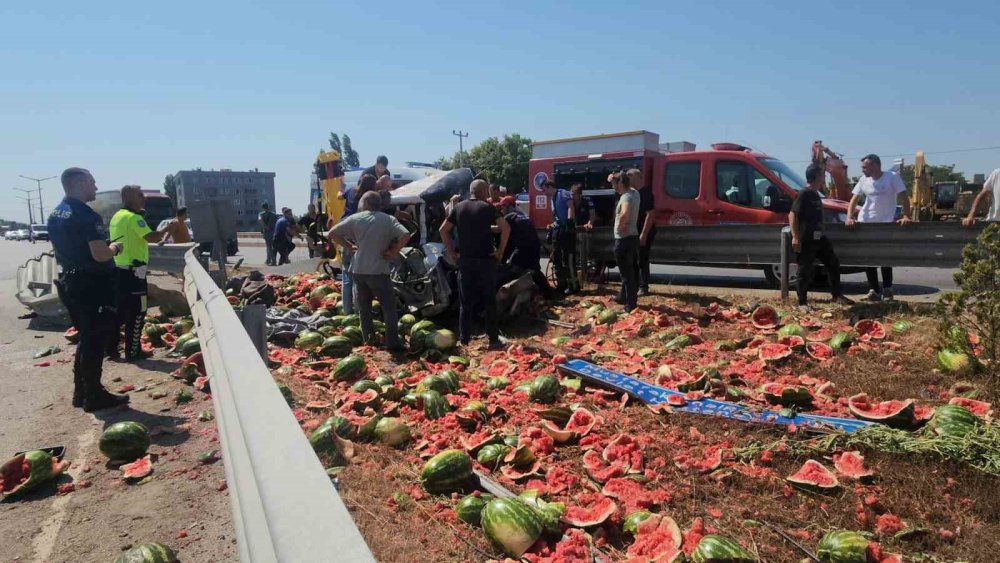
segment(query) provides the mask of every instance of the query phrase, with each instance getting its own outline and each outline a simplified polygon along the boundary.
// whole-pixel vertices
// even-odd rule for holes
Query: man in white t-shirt
[[[1000,221],[1000,168],[992,171],[984,184],[982,189],[975,197],[967,217],[962,220],[962,224],[967,227],[971,227],[974,224],[976,211],[982,198],[992,195],[992,202],[986,217],[985,221]]]
[[[882,172],[880,158],[874,154],[870,154],[861,159],[863,176],[854,187],[848,210],[847,227],[853,227],[856,222],[867,223],[885,223],[898,222],[901,226],[909,223],[910,207],[905,185],[899,176],[891,172]],[[879,286],[877,268],[865,269],[870,288],[867,299],[873,301],[879,301],[883,299],[893,300],[893,287],[892,267],[881,267],[883,287]],[[865,200],[856,221],[853,216],[860,196],[864,196]],[[902,216],[897,222],[895,217],[897,201],[902,207]]]

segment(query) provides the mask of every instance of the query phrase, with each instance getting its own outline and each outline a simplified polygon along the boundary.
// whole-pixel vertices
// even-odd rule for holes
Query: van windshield
[[[784,163],[775,158],[768,157],[758,159],[762,163],[784,183],[789,187],[797,191],[801,191],[806,188],[806,183],[804,179],[792,170]]]

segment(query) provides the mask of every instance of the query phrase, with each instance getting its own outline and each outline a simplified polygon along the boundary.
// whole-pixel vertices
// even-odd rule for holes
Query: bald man
[[[453,206],[439,230],[449,260],[459,265],[460,319],[459,338],[463,345],[468,345],[472,335],[472,323],[477,311],[483,310],[490,349],[502,348],[503,342],[500,338],[496,319],[497,265],[503,257],[510,233],[510,227],[497,208],[487,202],[489,195],[489,184],[483,180],[474,180],[470,187],[472,198]],[[501,235],[499,249],[494,249],[492,225],[497,226]],[[456,250],[451,231],[453,227],[457,228],[460,247]]]

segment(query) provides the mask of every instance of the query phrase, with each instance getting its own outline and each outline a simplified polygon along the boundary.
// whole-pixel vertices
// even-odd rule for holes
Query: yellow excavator
[[[915,219],[923,221],[936,221],[950,219],[961,219],[968,211],[971,204],[970,193],[962,191],[963,185],[960,181],[951,181],[935,182],[926,162],[923,151],[917,151],[914,166],[914,178],[911,193],[911,201],[912,213]]]
[[[321,226],[320,231],[324,231],[343,217],[346,202],[342,194],[344,182],[344,174],[342,158],[339,152],[334,150],[326,151],[321,150],[314,164],[314,169],[320,188],[316,201],[313,202],[321,212],[326,214],[329,224]],[[339,249],[331,260],[339,262]]]

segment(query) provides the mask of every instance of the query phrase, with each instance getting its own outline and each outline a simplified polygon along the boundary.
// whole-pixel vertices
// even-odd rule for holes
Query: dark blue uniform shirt
[[[50,239],[54,249],[57,262],[66,270],[111,270],[114,261],[98,262],[92,258],[89,246],[90,241],[106,240],[107,234],[101,217],[83,202],[75,198],[65,197],[49,216],[47,225]]]

